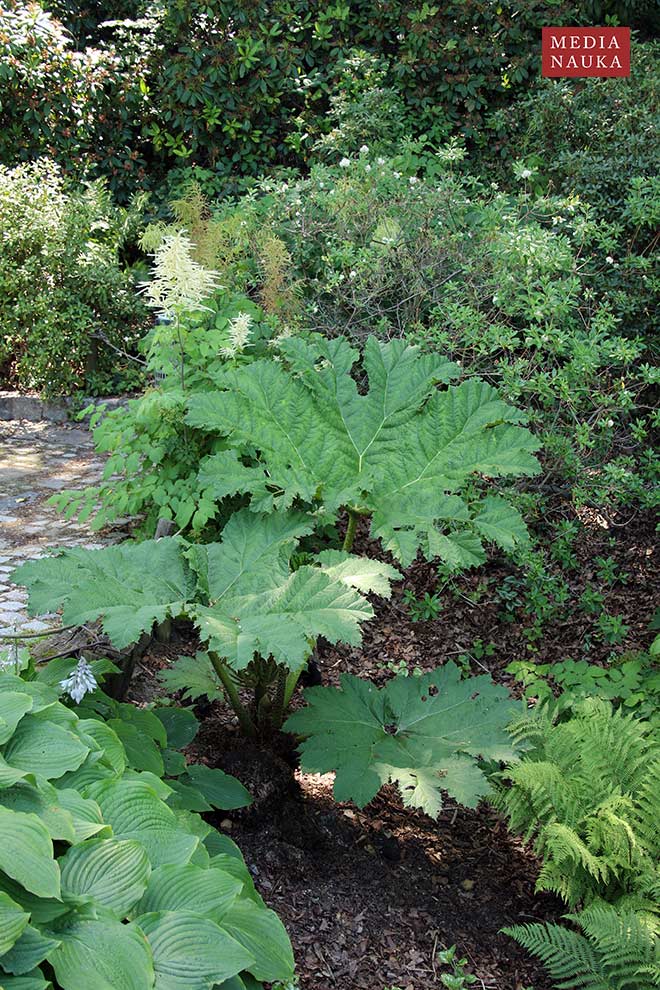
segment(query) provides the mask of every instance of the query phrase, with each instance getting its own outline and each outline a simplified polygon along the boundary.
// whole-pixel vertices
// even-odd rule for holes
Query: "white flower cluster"
[[[177,312],[194,310],[204,308],[201,303],[209,297],[217,286],[218,273],[207,270],[192,257],[193,244],[183,230],[164,237],[154,254],[154,276],[151,282],[145,283],[143,287],[151,306],[157,309],[161,315],[171,319]]]
[[[91,667],[87,661],[81,658],[78,663],[69,676],[60,682],[60,687],[66,694],[78,705],[85,695],[95,690],[98,685],[93,673]]]
[[[250,314],[245,312],[241,312],[230,321],[228,333],[230,340],[230,344],[221,348],[221,353],[224,357],[231,358],[235,357],[237,353],[241,352],[249,342],[253,320]]]

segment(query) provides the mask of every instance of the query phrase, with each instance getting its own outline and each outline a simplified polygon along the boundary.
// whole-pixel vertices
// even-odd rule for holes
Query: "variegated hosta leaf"
[[[447,383],[459,372],[455,365],[398,341],[381,343],[370,337],[361,362],[370,388],[361,395],[351,374],[359,355],[344,339],[307,341],[292,337],[280,347],[289,365],[264,360],[226,373],[226,391],[196,395],[191,398],[187,420],[198,428],[221,432],[237,450],[254,449],[259,454],[251,469],[224,451],[201,464],[200,477],[219,497],[233,493],[252,493],[252,509],[289,507],[296,498],[322,507],[328,513],[348,504],[369,510],[373,517],[372,531],[401,562],[408,565],[419,549],[428,557],[439,556],[453,566],[466,566],[483,560],[482,537],[508,548],[527,537],[521,516],[504,499],[487,499],[473,508],[457,493],[472,475],[489,478],[535,474],[539,465],[533,453],[540,445],[523,426],[525,415],[500,399],[493,387],[474,379],[438,392],[436,383]]]
[[[340,688],[310,688],[304,693],[309,706],[289,716],[284,729],[306,737],[301,746],[302,767],[309,772],[336,772],[335,795],[338,800],[352,800],[362,807],[375,797],[381,786],[391,780],[399,785],[405,805],[419,807],[435,817],[441,806],[441,790],[445,790],[466,806],[475,806],[488,787],[486,779],[476,764],[476,759],[510,759],[513,755],[512,740],[506,729],[514,710],[506,689],[496,685],[485,675],[462,680],[458,668],[452,662],[423,677],[396,676],[382,690],[351,675],[342,675]]]
[[[390,565],[337,552],[325,552],[318,556],[319,566],[305,565],[291,572],[289,561],[299,537],[311,529],[310,520],[299,513],[257,515],[243,509],[231,518],[224,530],[222,542],[197,549],[191,561],[199,571],[208,590],[209,605],[191,609],[203,638],[235,669],[244,669],[256,654],[273,659],[295,671],[304,664],[316,637],[323,636],[331,642],[360,643],[360,623],[374,615],[372,608],[361,592],[390,595],[390,582],[399,575]]]
[[[194,592],[195,580],[182,555],[180,542],[176,538],[135,544],[128,543],[92,551],[80,548],[62,550],[55,556],[26,562],[13,572],[12,580],[28,587],[31,614],[41,614],[63,608],[63,622],[67,625],[78,625],[102,617],[104,630],[116,647],[121,648],[137,641],[143,632],[150,631],[154,623],[179,614]]]

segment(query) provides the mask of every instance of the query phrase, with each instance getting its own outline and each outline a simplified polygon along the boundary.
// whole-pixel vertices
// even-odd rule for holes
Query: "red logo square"
[[[542,77],[626,77],[630,75],[630,27],[559,28],[547,27],[542,29]]]

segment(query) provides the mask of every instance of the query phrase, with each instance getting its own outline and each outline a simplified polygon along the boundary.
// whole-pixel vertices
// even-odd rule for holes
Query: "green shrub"
[[[150,990],[155,986],[257,988],[263,980],[287,980],[293,972],[293,958],[286,934],[276,915],[264,906],[236,846],[189,809],[201,795],[195,787],[160,779],[155,767],[147,771],[131,755],[144,756],[143,741],[161,740],[171,773],[189,778],[196,772],[167,742],[191,737],[191,717],[168,708],[156,713],[122,705],[118,717],[105,722],[94,708],[78,715],[59,701],[59,692],[42,679],[26,680],[4,671],[0,676],[0,836],[0,979],[7,990],[21,987],[75,989],[89,985],[92,970],[94,990]],[[213,791],[208,775],[201,787]]]
[[[601,251],[591,238],[586,239],[581,250],[587,261],[587,275],[621,321],[622,328],[629,334],[644,332],[653,341],[660,283],[653,261],[660,213],[660,186],[657,178],[659,157],[657,136],[660,123],[658,56],[660,49],[657,41],[633,45],[631,57],[631,77],[620,79],[595,78],[544,80],[540,86],[493,115],[489,123],[496,132],[503,152],[514,155],[534,171],[534,182],[538,188],[549,188],[567,196],[577,196],[591,207],[593,218],[609,231],[610,247]],[[480,160],[478,166],[501,173],[491,154]]]
[[[78,188],[67,185],[57,166],[42,160],[10,169],[0,165],[0,234],[4,246],[0,260],[0,319],[3,331],[0,341],[0,361],[7,384],[54,394],[68,393],[84,387],[95,391],[117,387],[112,375],[128,371],[131,363],[124,355],[133,348],[147,324],[147,310],[136,296],[132,278],[120,267],[119,251],[126,232],[134,222],[134,215],[112,206],[100,183]]]
[[[526,407],[546,449],[546,485],[551,491],[568,483],[576,502],[654,502],[658,463],[649,440],[657,422],[651,390],[658,374],[647,360],[646,344],[618,307],[618,296],[599,292],[602,272],[611,270],[616,233],[594,217],[589,207],[570,198],[533,195],[524,176],[515,195],[458,176],[453,171],[464,150],[454,143],[432,156],[419,143],[403,142],[397,155],[388,159],[357,149],[337,167],[315,166],[307,179],[266,180],[257,193],[218,209],[213,218],[218,242],[240,229],[232,255],[223,247],[213,262],[225,284],[259,295],[266,283],[262,246],[266,238],[286,252],[280,280],[281,321],[292,328],[313,328],[332,336],[342,333],[361,343],[371,332],[385,338],[404,336],[431,352],[441,352],[502,389],[503,396]],[[651,276],[638,269],[637,299],[650,311],[652,304]],[[584,243],[592,244],[592,253],[584,255]]]
[[[144,88],[139,85],[139,42],[77,51],[61,24],[36,4],[4,0],[0,5],[0,74],[3,96],[0,106],[0,162],[10,165],[47,156],[56,161],[64,172],[80,178],[106,178],[111,189],[125,197],[145,183],[146,161],[141,152],[140,137],[148,105]]]

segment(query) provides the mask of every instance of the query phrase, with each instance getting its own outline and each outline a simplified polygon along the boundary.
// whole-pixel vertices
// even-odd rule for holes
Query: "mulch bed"
[[[532,853],[508,833],[502,819],[485,803],[473,812],[448,801],[438,821],[403,808],[395,788],[385,788],[364,811],[332,801],[332,776],[301,774],[285,744],[258,748],[241,739],[226,707],[215,704],[206,713],[191,756],[235,774],[255,796],[252,808],[219,815],[213,822],[238,842],[261,893],[285,923],[294,947],[303,990],[439,990],[438,949],[456,943],[482,986],[499,990],[547,990],[551,986],[542,968],[499,929],[507,925],[560,917],[566,908],[553,897],[533,893],[539,866]],[[493,559],[476,573],[462,577],[457,593],[443,594],[443,610],[434,621],[412,622],[401,595],[406,587],[419,596],[436,590],[437,576],[434,566],[419,562],[409,569],[390,602],[374,602],[377,618],[365,625],[362,648],[324,647],[319,661],[324,683],[335,683],[345,670],[381,683],[393,675],[387,665],[404,660],[410,668],[430,669],[469,650],[475,639],[495,643],[494,654],[469,661],[474,674],[487,670],[495,680],[513,687],[512,677],[503,670],[511,660],[531,657],[545,663],[580,656],[593,621],[575,606],[588,580],[595,580],[594,557],[613,556],[628,579],[603,590],[607,612],[621,615],[630,630],[618,653],[649,646],[648,626],[655,604],[654,524],[651,516],[638,516],[632,525],[611,530],[595,519],[581,531],[575,546],[579,567],[565,574],[572,595],[531,652],[523,633],[525,617],[513,623],[502,622],[496,590],[512,569],[507,560]],[[137,701],[154,695],[155,671],[178,653],[194,653],[196,643],[183,641],[158,648],[142,664],[131,694]],[[587,657],[594,663],[605,663],[613,648],[595,640]],[[483,591],[476,604],[464,597],[481,582]],[[355,552],[366,549],[368,540],[362,532]]]

